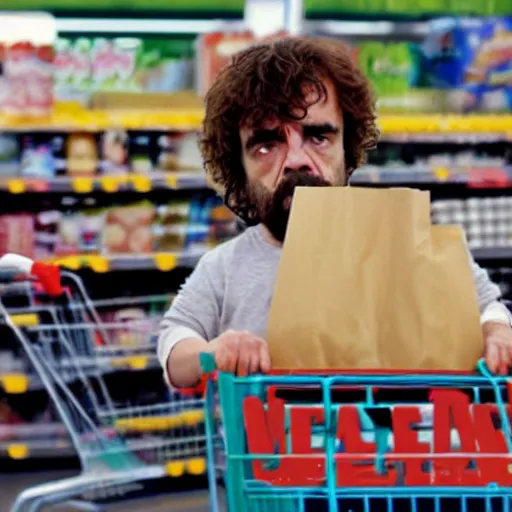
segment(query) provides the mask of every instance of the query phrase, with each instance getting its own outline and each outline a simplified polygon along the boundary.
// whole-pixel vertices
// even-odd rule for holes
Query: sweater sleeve
[[[170,307],[164,316],[160,325],[158,341],[158,359],[165,372],[169,355],[176,344],[187,338],[198,338],[209,341],[215,338],[218,334],[220,319],[220,288],[222,284],[221,268],[217,268],[217,259],[211,253],[207,253],[199,262],[179,291]],[[165,375],[168,382],[169,376]]]
[[[481,314],[486,310],[488,306],[502,297],[502,294],[499,286],[492,282],[487,271],[478,265],[471,255],[471,267],[473,272],[477,294]]]

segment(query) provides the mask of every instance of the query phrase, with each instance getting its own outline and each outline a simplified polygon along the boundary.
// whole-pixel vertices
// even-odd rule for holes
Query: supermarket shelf
[[[497,115],[380,115],[379,120],[379,127],[384,138],[398,141],[419,140],[441,142],[451,140],[458,141],[481,141],[512,140],[512,116],[495,114]]]
[[[51,438],[47,439],[36,439],[20,443],[4,441],[0,441],[0,459],[5,458],[16,460],[22,460],[38,458],[47,459],[76,457],[76,452],[70,440],[64,438],[60,439]],[[180,460],[174,460],[162,464],[162,477],[166,476],[174,478],[179,478],[186,474],[193,475],[200,475],[205,473],[207,465],[206,460],[202,457],[195,457],[195,458]],[[135,452],[142,450],[148,445],[146,441],[131,440],[127,442],[129,449]]]
[[[402,167],[404,168],[377,166],[366,166],[356,171],[351,179],[352,184],[421,184],[425,185],[448,184],[457,184],[469,187],[478,187],[487,188],[512,186],[512,167],[466,167],[462,168],[452,167]]]
[[[41,439],[31,440],[23,443],[0,441],[0,459],[5,458],[17,460],[22,460],[32,458],[42,458],[46,459],[61,458],[68,458],[76,456],[76,452],[73,447],[70,441],[66,439]]]
[[[0,129],[11,132],[40,131],[44,132],[61,131],[78,131],[99,132],[112,128],[123,128],[127,130],[147,130],[164,131],[168,130],[193,131],[200,129],[204,113],[202,109],[180,108],[149,110],[134,109],[130,110],[87,110],[78,105],[57,105],[52,114],[46,117],[30,117],[10,115],[0,115]]]
[[[0,116],[0,129],[7,131],[71,131],[76,130],[98,132],[114,127],[127,129],[196,131],[201,129],[204,112],[201,106],[165,108],[151,110],[134,109],[128,110],[88,110],[77,104],[57,104],[52,115],[38,118],[9,116],[5,115]],[[386,137],[393,135],[421,137],[429,137],[441,134],[455,137],[487,139],[492,140],[496,138],[512,140],[512,115],[453,115],[449,114],[427,115],[419,114],[417,115],[380,115],[379,124],[382,135]]]
[[[156,369],[160,369],[156,354],[131,355],[115,355],[108,357],[99,357],[95,359],[87,358],[83,358],[79,361],[75,361],[81,368],[86,376],[88,375],[88,370],[100,370],[104,375],[110,373],[124,370],[137,371],[143,371]],[[7,394],[21,394],[31,391],[43,390],[43,384],[37,374],[28,374],[20,372],[0,373],[0,388]],[[70,382],[76,378],[76,371],[71,369],[67,372],[64,364],[62,368],[61,376],[65,382]]]
[[[146,193],[152,190],[187,190],[210,189],[205,174],[202,170],[193,171],[171,172],[167,173],[156,171],[148,175],[129,174],[119,177],[108,176],[88,177],[60,177],[49,179],[11,178],[0,180],[0,190],[13,194],[36,193],[66,193],[85,194],[97,192],[113,193],[126,191],[127,192]],[[512,167],[490,168],[476,167],[466,168],[428,167],[400,167],[366,166],[358,170],[351,179],[352,183],[367,184],[384,184],[403,183],[438,184],[447,183],[473,185],[490,185],[498,180],[508,184],[512,182]]]
[[[152,190],[176,190],[203,189],[208,187],[205,174],[201,169],[196,171],[168,172],[154,171],[149,175],[127,174],[123,176],[71,177],[58,177],[50,179],[38,178],[10,178],[0,180],[0,190],[14,194],[33,193],[45,193],[49,192],[86,194],[96,192],[116,193],[125,191],[130,192],[146,193]]]
[[[167,253],[137,254],[101,255],[77,255],[60,257],[49,260],[49,262],[70,270],[76,271],[87,268],[99,273],[114,271],[147,270],[151,270],[170,271],[176,268],[187,268],[195,266],[205,251],[203,250],[186,250],[181,252]]]
[[[471,250],[474,258],[479,261],[487,261],[508,260],[512,260],[512,246],[510,247],[502,247],[480,248],[475,248]]]

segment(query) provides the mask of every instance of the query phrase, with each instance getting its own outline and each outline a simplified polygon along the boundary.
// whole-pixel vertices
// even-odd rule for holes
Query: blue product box
[[[454,110],[486,112],[508,112],[512,110],[512,17],[501,17],[499,18],[445,18],[434,20],[430,23],[429,32],[422,46],[424,72],[428,86],[447,91],[449,107]]]

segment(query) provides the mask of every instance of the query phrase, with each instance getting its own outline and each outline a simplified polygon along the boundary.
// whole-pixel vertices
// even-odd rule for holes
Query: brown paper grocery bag
[[[462,231],[454,226],[431,226],[429,193],[410,189],[337,188],[306,187],[296,190],[269,317],[267,336],[273,367],[277,369],[305,368],[310,369],[403,369],[472,370],[483,353],[483,342],[475,284]]]

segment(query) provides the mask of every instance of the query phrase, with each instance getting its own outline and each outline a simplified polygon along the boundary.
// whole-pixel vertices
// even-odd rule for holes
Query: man
[[[164,319],[159,340],[159,359],[171,384],[177,387],[193,387],[200,378],[199,354],[205,350],[214,353],[218,369],[244,375],[271,370],[271,363],[264,335],[294,188],[298,186],[347,186],[351,174],[364,162],[367,150],[375,146],[378,136],[373,98],[367,80],[354,65],[347,49],[337,42],[302,38],[287,38],[277,42],[255,46],[240,53],[220,75],[206,96],[206,109],[201,146],[207,174],[224,198],[226,203],[249,227],[244,233],[205,255],[180,291]],[[507,310],[499,301],[499,288],[489,280],[487,273],[471,261],[481,310],[487,362],[492,370],[504,373],[512,361],[512,331]]]

